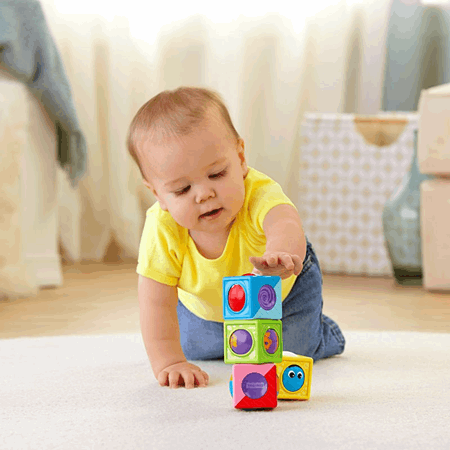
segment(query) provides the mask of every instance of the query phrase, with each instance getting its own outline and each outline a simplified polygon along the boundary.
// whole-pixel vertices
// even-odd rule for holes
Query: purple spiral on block
[[[272,286],[268,285],[263,285],[260,290],[258,294],[258,301],[260,305],[263,309],[267,311],[272,309],[274,306],[276,302],[276,293]]]

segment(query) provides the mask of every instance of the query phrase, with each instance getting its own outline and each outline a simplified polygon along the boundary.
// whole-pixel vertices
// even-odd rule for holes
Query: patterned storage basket
[[[386,202],[409,169],[413,155],[414,133],[418,126],[418,115],[410,113],[382,113],[372,116],[363,116],[351,114],[330,114],[306,113],[300,131],[300,185],[299,196],[296,203],[302,218],[305,232],[317,252],[323,272],[382,276],[393,275],[383,233],[382,212]]]

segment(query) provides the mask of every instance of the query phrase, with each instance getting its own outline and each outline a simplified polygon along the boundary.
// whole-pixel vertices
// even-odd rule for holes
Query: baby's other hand
[[[206,387],[209,382],[209,377],[207,373],[203,371],[197,366],[186,361],[185,362],[177,363],[169,366],[162,370],[157,377],[158,381],[161,386],[170,386],[170,388],[176,388],[179,386],[185,386],[187,389],[194,388],[194,386]]]
[[[271,253],[266,253],[261,257],[250,257],[250,261],[255,267],[253,273],[266,276],[280,276],[282,280],[288,278],[294,274],[296,276],[300,274],[303,267],[301,259],[298,255],[295,255],[284,252],[269,252]]]

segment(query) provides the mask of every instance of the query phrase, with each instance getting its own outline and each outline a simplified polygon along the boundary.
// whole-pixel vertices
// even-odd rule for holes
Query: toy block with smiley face
[[[278,398],[281,399],[306,400],[310,399],[313,362],[312,358],[288,352],[283,352],[282,361],[276,364],[277,373],[279,380],[279,389]]]

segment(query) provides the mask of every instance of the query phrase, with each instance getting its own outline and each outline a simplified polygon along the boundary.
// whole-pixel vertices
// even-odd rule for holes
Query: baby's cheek
[[[192,221],[189,214],[188,213],[188,209],[186,208],[180,208],[179,206],[173,208],[169,211],[171,214],[174,220],[180,225],[186,228],[191,228],[192,224]]]
[[[243,207],[245,198],[245,190],[240,189],[240,187],[236,188],[233,193],[229,198],[232,198],[233,206],[232,210],[233,209],[237,211],[238,212]]]

